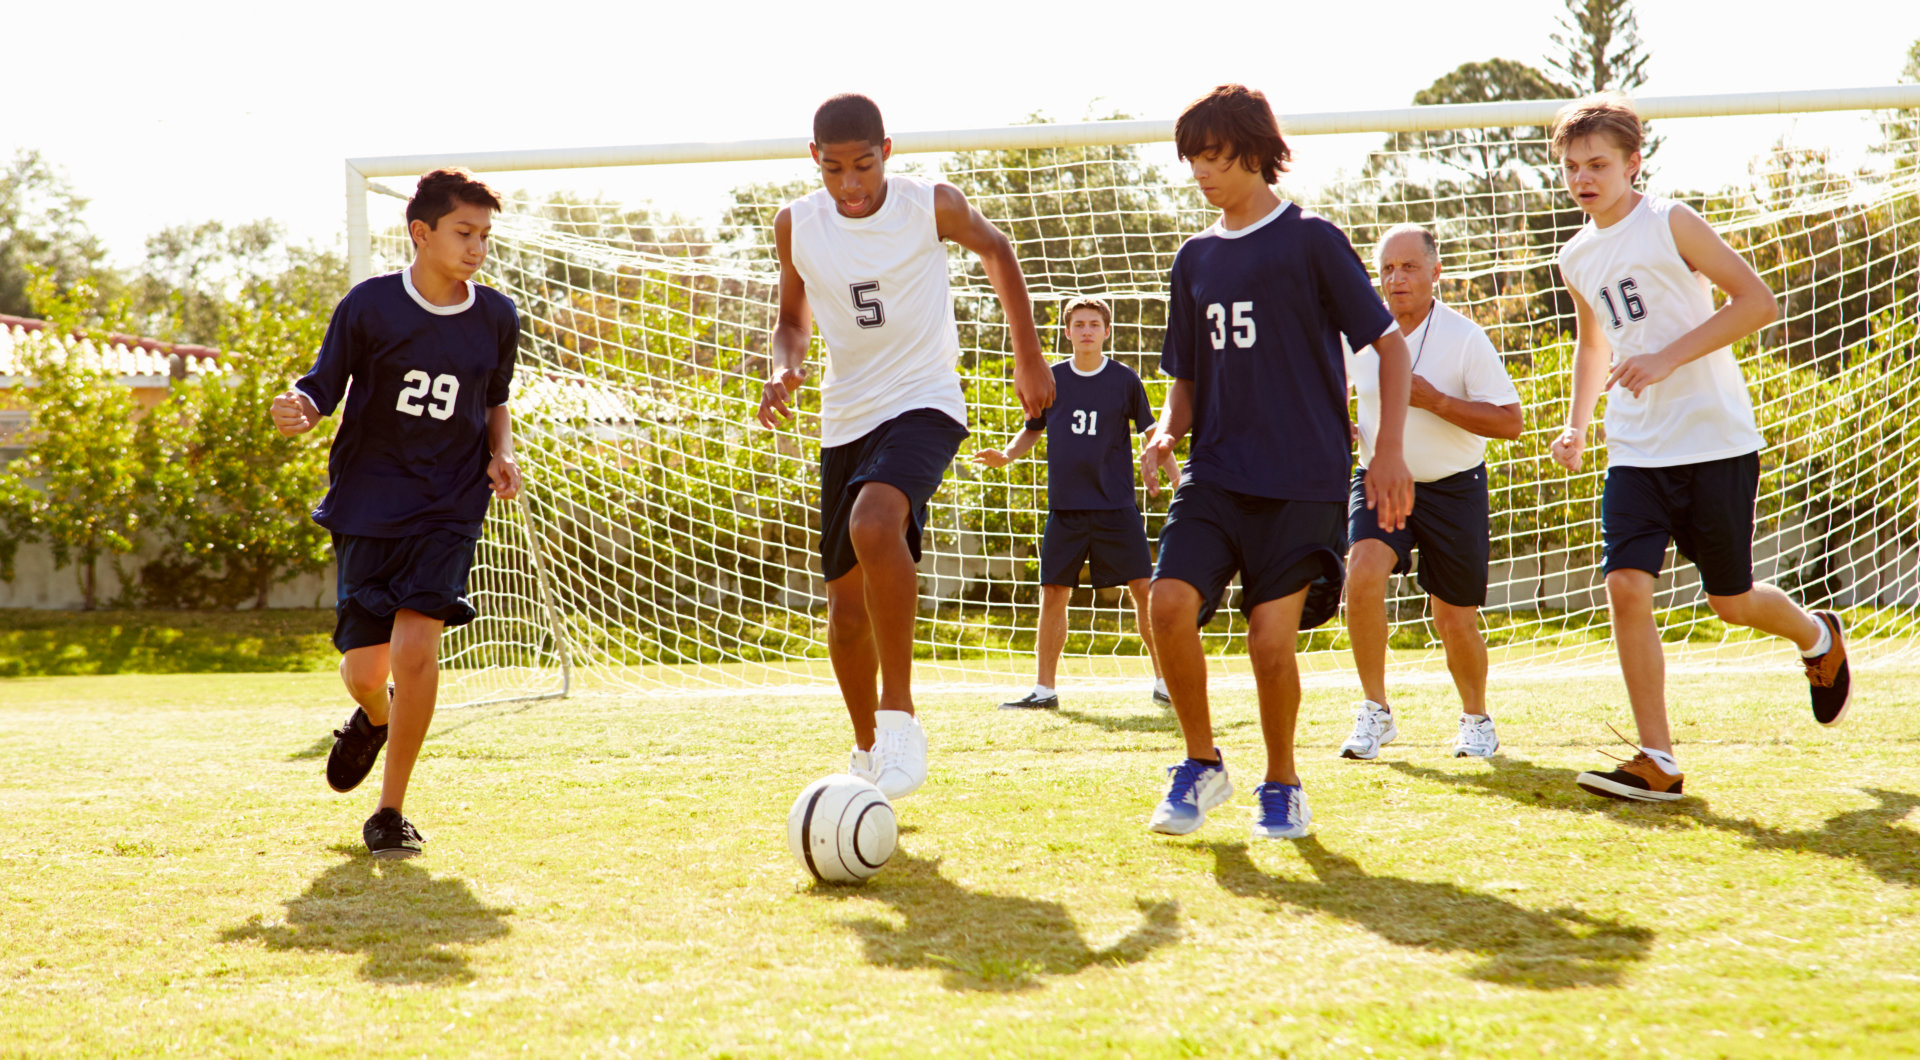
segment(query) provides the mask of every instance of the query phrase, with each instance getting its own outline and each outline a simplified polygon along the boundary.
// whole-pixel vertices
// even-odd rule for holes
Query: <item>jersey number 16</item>
[[[459,388],[459,380],[454,376],[446,373],[432,378],[425,371],[413,370],[403,375],[403,382],[410,384],[400,392],[395,410],[417,417],[427,414],[438,420],[447,420],[452,416]],[[433,400],[431,404],[423,406],[419,400],[430,392]]]

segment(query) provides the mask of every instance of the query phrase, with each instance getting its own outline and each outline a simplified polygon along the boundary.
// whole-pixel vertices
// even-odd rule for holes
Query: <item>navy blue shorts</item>
[[[1215,612],[1226,586],[1236,573],[1242,578],[1241,611],[1249,615],[1255,606],[1309,589],[1299,629],[1312,629],[1337,614],[1343,577],[1344,513],[1340,502],[1271,499],[1187,481],[1177,489],[1162,532],[1155,579],[1170,578],[1190,583],[1203,598],[1198,623],[1206,626]]]
[[[921,540],[928,515],[928,503],[939,487],[960,446],[971,432],[945,413],[930,409],[915,409],[886,421],[862,437],[844,445],[822,448],[821,539],[822,572],[826,581],[833,581],[851,572],[858,563],[849,535],[851,513],[861,486],[869,482],[885,483],[905,493],[909,503],[909,523],[904,536],[916,563],[922,556]]]
[[[448,629],[471,623],[477,613],[468,598],[467,583],[478,540],[448,529],[405,537],[387,538],[332,534],[337,567],[336,629],[332,643],[341,652],[390,642],[395,612],[404,607],[443,621]]]
[[[1419,551],[1417,581],[1423,591],[1455,607],[1478,607],[1485,604],[1490,556],[1490,515],[1485,464],[1430,482],[1415,482],[1413,509],[1405,526],[1396,531],[1381,530],[1376,511],[1367,509],[1363,482],[1364,468],[1354,470],[1347,508],[1348,548],[1362,540],[1379,540],[1391,546],[1397,557],[1394,574],[1406,574],[1413,569],[1413,551]]]
[[[1090,563],[1093,588],[1104,589],[1151,577],[1152,561],[1143,519],[1137,508],[1105,510],[1064,510],[1050,511],[1043,535],[1040,554],[1040,575],[1043,584],[1077,588],[1082,567]]]
[[[1664,467],[1609,466],[1602,498],[1604,572],[1632,568],[1659,576],[1670,538],[1679,553],[1697,567],[1706,594],[1737,597],[1752,588],[1752,544],[1759,473],[1759,455],[1754,453],[1713,461]]]

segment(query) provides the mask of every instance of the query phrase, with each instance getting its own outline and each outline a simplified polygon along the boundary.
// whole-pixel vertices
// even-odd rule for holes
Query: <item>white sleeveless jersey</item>
[[[1706,278],[1693,271],[1680,255],[1670,228],[1674,201],[1645,194],[1624,219],[1602,230],[1589,221],[1558,254],[1563,275],[1587,302],[1612,349],[1613,362],[1660,351],[1705,321],[1715,311]],[[1609,464],[1658,467],[1704,462],[1757,452],[1763,446],[1745,381],[1730,348],[1721,348],[1678,369],[1666,379],[1645,388],[1638,398],[1622,385],[1608,391],[1604,423]]]
[[[824,188],[790,204],[791,254],[828,350],[822,384],[822,447],[837,446],[858,440],[887,420],[918,408],[936,409],[966,426],[967,412],[956,367],[959,343],[950,290],[947,252],[937,233],[933,183],[915,177],[888,176],[885,198],[877,212],[861,219],[841,216]]]

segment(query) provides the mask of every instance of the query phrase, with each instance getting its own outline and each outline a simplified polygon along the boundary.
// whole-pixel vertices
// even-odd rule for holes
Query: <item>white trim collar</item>
[[[430,302],[417,290],[411,278],[411,265],[399,270],[406,292],[416,304],[430,313],[442,316],[457,315],[474,306],[476,299],[475,283],[470,279],[465,281],[466,291],[466,299],[461,303],[450,306],[441,306]]]
[[[1083,371],[1078,368],[1070,354],[1066,362],[1067,366],[1077,375],[1084,378],[1088,378],[1098,375],[1106,368],[1111,358],[1103,353],[1100,366],[1090,371]]]
[[[1233,239],[1241,238],[1261,229],[1278,218],[1294,204],[1290,200],[1281,199],[1276,207],[1265,216],[1252,224],[1240,229],[1227,230],[1220,221],[1216,221],[1209,231],[1220,238]]]

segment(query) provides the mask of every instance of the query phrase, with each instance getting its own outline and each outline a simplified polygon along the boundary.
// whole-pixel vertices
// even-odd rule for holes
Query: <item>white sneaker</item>
[[[1387,708],[1369,700],[1362,700],[1356,712],[1353,732],[1342,745],[1341,757],[1358,760],[1371,760],[1376,758],[1381,748],[1398,737],[1393,714]]]
[[[869,763],[874,775],[871,779],[889,800],[902,798],[914,792],[925,782],[928,771],[927,759],[928,749],[926,734],[914,715],[903,711],[881,710],[875,712],[876,734],[874,748],[869,754]]]
[[[1479,716],[1463,714],[1453,753],[1453,757],[1468,757],[1489,758],[1499,749],[1499,741],[1492,718],[1484,715]]]

